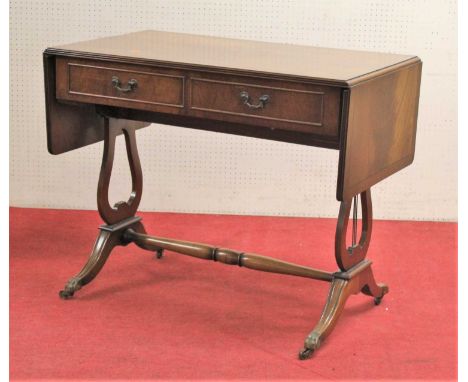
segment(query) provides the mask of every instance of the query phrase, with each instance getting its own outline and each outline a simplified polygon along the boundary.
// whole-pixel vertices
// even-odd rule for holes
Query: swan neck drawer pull
[[[270,96],[266,94],[261,96],[258,98],[258,102],[257,104],[253,104],[249,101],[251,101],[249,94],[245,91],[240,92],[240,97],[244,104],[245,105],[252,109],[263,109],[270,99]]]
[[[112,86],[119,91],[125,93],[133,91],[137,88],[137,84],[138,86],[137,80],[134,79],[130,79],[127,84],[127,87],[123,88],[122,86],[121,88],[121,83],[120,79],[116,76],[112,76]]]

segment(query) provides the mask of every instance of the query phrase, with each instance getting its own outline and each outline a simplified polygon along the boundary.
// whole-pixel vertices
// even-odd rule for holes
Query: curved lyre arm
[[[337,263],[341,270],[344,271],[348,270],[355,265],[365,259],[371,238],[372,228],[372,204],[370,189],[361,193],[362,219],[362,228],[360,240],[357,245],[348,248],[346,242],[347,227],[349,222],[349,216],[352,203],[352,199],[341,202],[335,238],[335,255]]]
[[[138,154],[134,127],[122,125],[105,117],[104,130],[104,147],[103,156],[97,191],[97,200],[98,210],[101,217],[107,224],[113,224],[135,215],[141,199],[143,182],[141,165]],[[114,159],[115,147],[116,138],[122,131],[125,137],[127,154],[132,180],[132,190],[128,200],[118,202],[112,207],[109,202],[109,188]]]

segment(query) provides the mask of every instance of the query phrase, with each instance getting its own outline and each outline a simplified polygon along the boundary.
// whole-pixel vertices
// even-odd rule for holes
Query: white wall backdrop
[[[102,143],[57,156],[47,154],[42,63],[42,51],[49,46],[146,29],[152,29],[288,43],[419,55],[423,61],[423,71],[416,154],[413,165],[374,187],[374,213],[377,218],[408,219],[456,220],[457,213],[457,2],[448,0],[319,0],[238,0],[234,1],[188,0],[159,1],[155,0],[15,0],[10,3],[10,201],[13,206],[88,209],[96,209],[95,197],[102,150]],[[336,217],[338,210],[335,194],[338,155],[336,151],[159,125],[153,125],[137,133],[145,180],[141,209],[157,211]],[[123,142],[119,142],[118,156],[113,178],[111,195],[117,200],[127,197],[130,186]]]

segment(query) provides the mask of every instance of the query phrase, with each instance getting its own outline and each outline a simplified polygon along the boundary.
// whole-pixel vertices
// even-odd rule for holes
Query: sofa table
[[[370,261],[366,257],[372,233],[371,186],[412,163],[414,155],[422,62],[413,56],[290,45],[155,31],[144,31],[49,48],[44,51],[44,65],[48,151],[53,154],[59,154],[104,140],[104,150],[97,191],[97,208],[104,221],[90,257],[82,270],[66,284],[60,295],[63,299],[71,298],[75,292],[93,280],[102,268],[113,248],[131,243],[161,255],[164,249],[199,258],[252,269],[325,281],[332,285],[321,317],[298,354],[301,359],[310,357],[332,330],[349,296],[361,292],[372,297],[377,306],[388,291],[387,285],[375,283]],[[157,123],[339,150],[336,196],[340,206],[335,236],[335,256],[339,271],[332,272],[315,269],[252,253],[148,235],[139,217],[135,216],[142,194],[143,179],[137,148],[135,130]],[[124,134],[132,181],[132,191],[128,200],[111,205],[108,196],[116,137]],[[362,220],[358,231],[358,196],[361,201]],[[348,244],[346,237],[351,212],[351,239]]]

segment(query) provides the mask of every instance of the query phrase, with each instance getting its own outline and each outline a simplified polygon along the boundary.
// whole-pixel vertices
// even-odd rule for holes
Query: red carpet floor
[[[457,354],[457,225],[449,223],[376,221],[369,256],[373,261],[377,281],[389,283],[390,292],[376,308],[371,298],[361,295],[351,297],[335,330],[311,360],[299,361],[296,357],[304,339],[319,318],[329,286],[323,282],[271,274],[200,260],[168,252],[162,260],[155,260],[152,254],[132,245],[116,248],[99,277],[68,301],[59,300],[58,293],[65,281],[80,270],[95,239],[100,220],[96,212],[12,208],[11,212],[10,295],[10,367],[12,380],[253,380],[456,380]],[[335,219],[320,219],[141,213],[147,230],[157,235],[210,243],[239,250],[255,252],[328,270],[335,270],[333,251]]]

